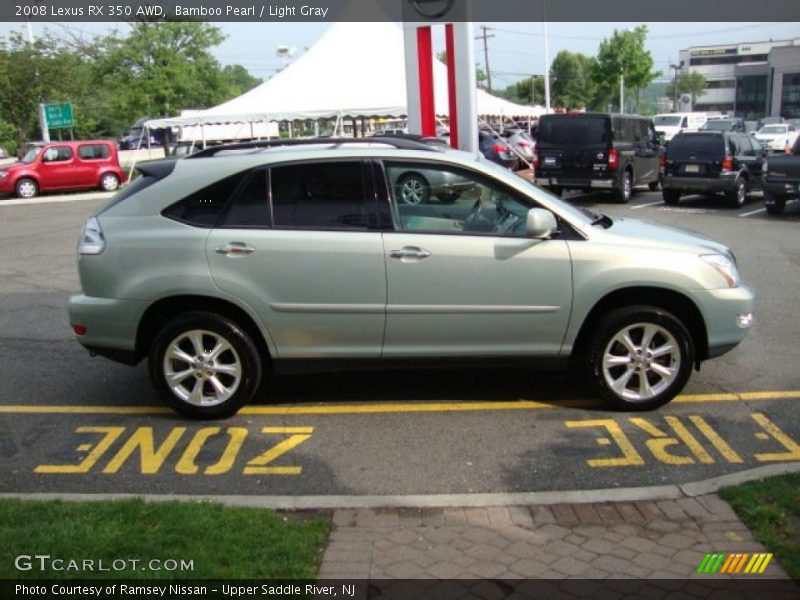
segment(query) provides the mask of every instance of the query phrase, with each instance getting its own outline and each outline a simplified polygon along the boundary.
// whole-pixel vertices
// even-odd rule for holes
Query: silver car
[[[141,176],[86,222],[79,245],[79,271],[83,293],[70,298],[69,318],[78,340],[92,352],[133,365],[147,358],[152,381],[164,400],[179,412],[193,418],[229,417],[254,397],[266,372],[300,367],[308,369],[371,360],[388,365],[413,361],[524,359],[530,367],[573,368],[595,392],[616,406],[636,411],[665,404],[682,390],[694,367],[737,346],[753,321],[753,292],[741,282],[733,254],[727,247],[693,233],[577,208],[481,157],[406,140],[369,142],[330,140],[271,148],[268,142],[213,148],[185,158],[140,164]],[[431,180],[469,182],[450,203],[407,203],[401,198],[401,183],[410,171]]]

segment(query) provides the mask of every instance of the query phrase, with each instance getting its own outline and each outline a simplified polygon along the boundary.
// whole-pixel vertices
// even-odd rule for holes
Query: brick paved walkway
[[[341,509],[334,512],[334,527],[319,573],[321,579],[439,579],[594,578],[678,579],[711,577],[694,573],[707,552],[765,552],[729,506],[715,494],[675,500],[589,504],[565,504],[533,507]],[[779,578],[787,576],[773,559],[766,568],[765,577]]]

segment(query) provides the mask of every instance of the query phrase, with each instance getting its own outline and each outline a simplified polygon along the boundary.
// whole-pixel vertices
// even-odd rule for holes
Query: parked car
[[[650,118],[634,115],[622,115],[606,113],[567,113],[544,115],[540,117],[534,163],[537,183],[557,193],[564,189],[596,190],[610,191],[616,201],[628,203],[637,185],[648,185],[653,191],[659,187],[661,146]]]
[[[746,133],[747,132],[745,124],[743,120],[739,118],[718,118],[709,120],[698,130],[703,131],[726,131]]]
[[[520,162],[518,157],[511,149],[509,143],[500,136],[492,131],[486,130],[479,130],[479,151],[489,160],[509,169],[514,170],[518,168]]]
[[[665,204],[676,205],[683,194],[724,194],[732,206],[737,207],[744,205],[749,190],[760,189],[763,163],[767,153],[757,140],[746,134],[714,131],[680,133],[676,136],[666,149],[662,182],[662,193]]]
[[[758,129],[758,122],[753,120],[744,120],[745,129],[746,133],[754,135]]]
[[[784,122],[784,119],[781,117],[765,117],[758,120],[757,125],[757,131],[766,125],[779,124]]]
[[[774,215],[781,214],[784,210],[788,200],[794,198],[800,198],[800,138],[797,138],[789,155],[772,155],[765,161],[763,169],[763,187],[765,207],[768,213]]]
[[[43,192],[98,188],[104,191],[115,191],[126,177],[119,164],[116,146],[113,142],[105,140],[83,140],[81,141],[53,142],[40,145],[33,145],[19,162],[0,167],[0,193],[13,193],[22,198],[31,198]]]
[[[798,136],[798,132],[793,125],[786,123],[779,123],[777,124],[767,124],[760,128],[755,134],[755,138],[770,151],[784,153],[788,149],[792,147]]]
[[[681,391],[695,367],[734,348],[745,336],[752,321],[754,294],[741,282],[733,254],[726,246],[689,232],[574,207],[484,158],[397,137],[367,145],[361,140],[320,140],[277,148],[264,141],[231,151],[216,147],[182,159],[140,163],[141,176],[85,223],[78,248],[82,292],[69,298],[69,321],[79,342],[94,353],[134,365],[147,357],[152,381],[164,400],[180,413],[197,418],[228,417],[253,398],[266,372],[378,363],[389,366],[474,360],[481,365],[523,358],[527,367],[574,368],[596,393],[618,407],[641,411],[663,405]],[[472,183],[453,204],[407,204],[392,183],[413,168],[430,179],[457,176]]]
[[[162,145],[162,141],[159,136],[156,136],[154,131],[145,131],[145,123],[151,118],[147,117],[142,117],[136,121],[129,131],[120,138],[118,144],[120,150],[129,150],[136,149],[140,147],[157,146]],[[149,134],[145,137],[145,133]]]
[[[527,132],[519,129],[507,129],[501,134],[516,153],[518,157],[524,161],[521,167],[526,168],[533,163],[535,142]]]
[[[695,131],[702,127],[709,118],[708,112],[688,112],[686,113],[672,113],[658,114],[652,117],[656,132],[662,135],[665,142],[667,143],[678,133],[682,131]]]

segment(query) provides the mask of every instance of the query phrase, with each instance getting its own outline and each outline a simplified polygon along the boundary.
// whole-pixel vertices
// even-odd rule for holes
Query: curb
[[[641,487],[498,494],[469,494],[358,496],[338,495],[302,496],[277,496],[166,494],[95,494],[73,493],[0,493],[0,499],[83,501],[102,501],[140,498],[149,502],[181,501],[186,502],[214,502],[229,506],[264,508],[278,510],[328,510],[350,508],[416,508],[514,506],[646,501],[673,500],[716,493],[720,488],[783,474],[800,473],[800,461],[779,465],[768,465],[687,484]]]

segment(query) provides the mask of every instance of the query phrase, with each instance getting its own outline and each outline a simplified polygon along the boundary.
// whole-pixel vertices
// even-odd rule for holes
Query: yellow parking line
[[[437,412],[466,412],[475,411],[547,409],[569,407],[580,407],[594,405],[596,400],[557,400],[549,402],[521,400],[517,401],[477,402],[462,402],[361,404],[282,406],[245,406],[237,414],[246,415],[295,415]],[[160,406],[103,406],[89,405],[85,406],[65,405],[0,405],[0,414],[90,414],[131,415],[173,414],[169,408]],[[687,403],[753,401],[792,399],[800,399],[800,390],[795,391],[775,391],[682,395],[675,398],[672,402]]]

